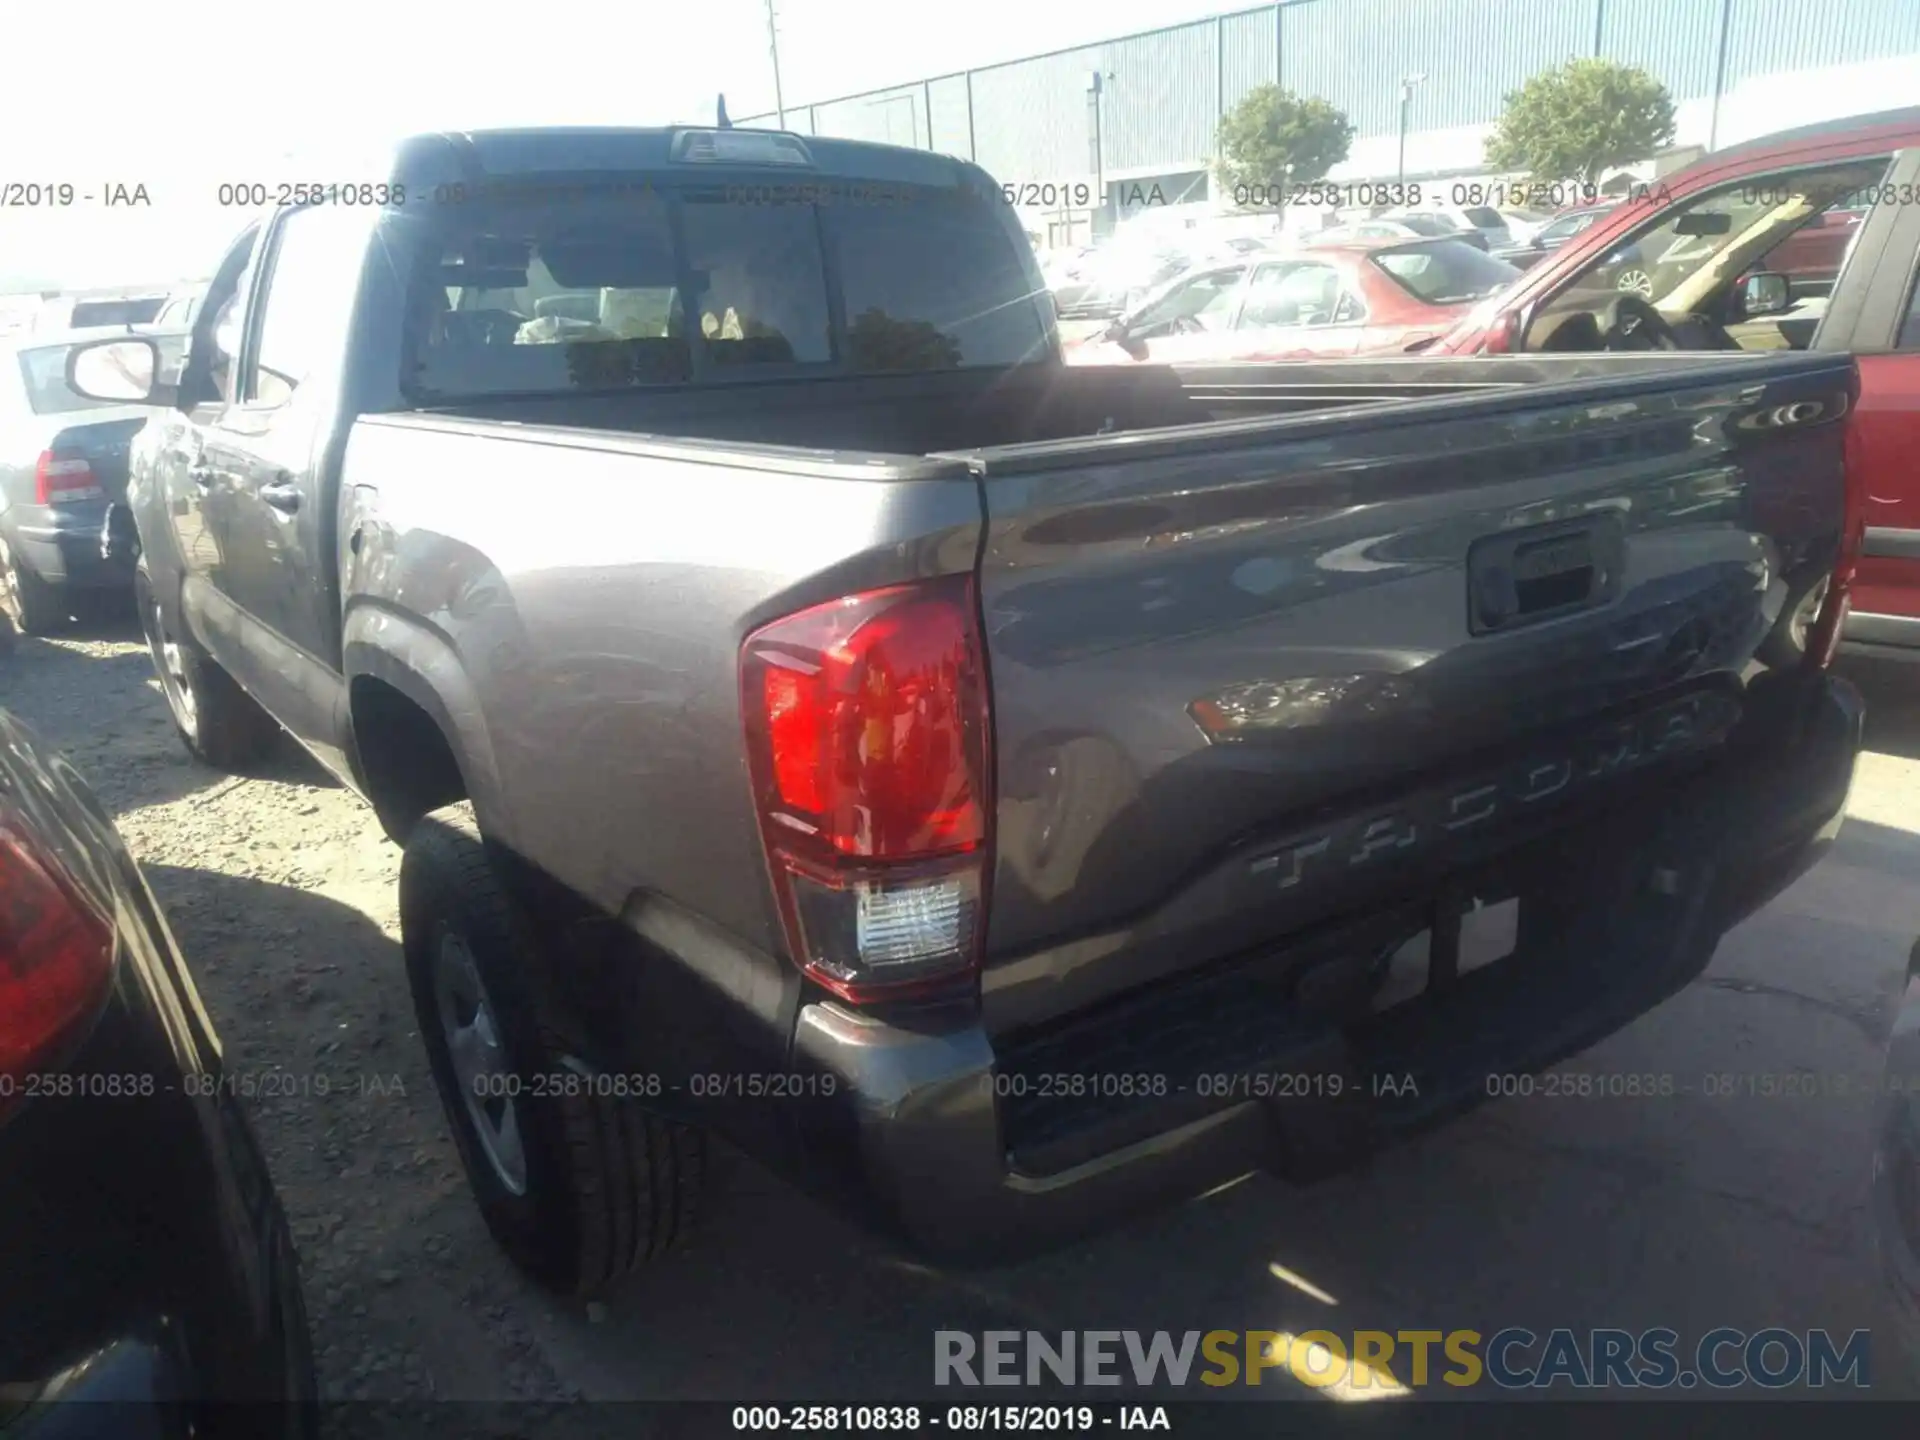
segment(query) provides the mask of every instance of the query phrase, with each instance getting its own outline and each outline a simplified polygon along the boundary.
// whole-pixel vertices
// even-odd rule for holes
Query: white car
[[[1339,225],[1302,235],[1301,243],[1311,246],[1333,244],[1343,245],[1365,240],[1403,240],[1410,241],[1456,237],[1462,233],[1431,217],[1416,215],[1391,218],[1367,219]]]
[[[1391,212],[1385,218],[1417,225],[1436,225],[1487,250],[1514,244],[1514,239],[1506,218],[1491,206],[1457,206],[1435,205],[1408,208]]]

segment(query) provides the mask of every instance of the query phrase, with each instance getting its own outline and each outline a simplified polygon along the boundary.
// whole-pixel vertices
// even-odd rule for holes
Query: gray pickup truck
[[[1806,868],[1837,831],[1861,736],[1858,696],[1826,671],[1859,542],[1841,444],[1858,377],[1847,355],[1588,355],[1173,370],[1066,368],[1036,263],[995,182],[974,165],[917,151],[748,130],[474,132],[410,140],[380,177],[260,219],[219,264],[176,386],[162,386],[150,337],[81,349],[68,370],[81,393],[160,406],[135,443],[129,490],[143,550],[137,584],[162,688],[187,747],[210,764],[243,770],[282,727],[366,799],[399,844],[405,952],[422,1033],[474,1190],[498,1240],[546,1284],[591,1292],[666,1246],[694,1219],[708,1133],[938,1256],[993,1259],[1257,1168],[1322,1175],[1598,1040],[1697,976],[1726,928]],[[1776,643],[1811,576],[1835,579],[1810,640]]]

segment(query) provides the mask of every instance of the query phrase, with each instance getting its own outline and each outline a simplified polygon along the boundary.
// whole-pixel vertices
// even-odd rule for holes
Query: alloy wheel
[[[435,998],[453,1073],[475,1137],[500,1183],[513,1195],[525,1195],[527,1187],[526,1153],[513,1079],[495,1010],[465,938],[450,928],[443,928],[435,945],[433,965]]]

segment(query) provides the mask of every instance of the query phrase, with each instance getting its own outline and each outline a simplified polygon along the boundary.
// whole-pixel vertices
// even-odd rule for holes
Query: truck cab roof
[[[791,174],[797,186],[821,176],[879,184],[956,187],[970,179],[985,181],[985,172],[967,161],[914,148],[758,129],[673,126],[665,127],[550,127],[451,131],[411,135],[395,143],[387,174],[392,182],[413,186],[467,184],[535,175],[683,172],[691,177],[705,169]]]

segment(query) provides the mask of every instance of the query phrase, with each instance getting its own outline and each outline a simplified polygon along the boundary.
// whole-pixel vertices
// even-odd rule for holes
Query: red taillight
[[[95,1014],[109,984],[112,967],[112,929],[106,918],[84,900],[78,885],[35,841],[0,817],[0,1114],[24,1092],[23,1077],[48,1064]]]
[[[789,947],[806,972],[835,993],[855,1001],[948,983],[976,968],[981,938],[989,821],[989,727],[984,669],[970,578],[949,578],[855,594],[773,622],[749,636],[742,651],[742,693],[749,757],[770,872]]]
[[[40,455],[36,467],[36,502],[43,505],[104,498],[104,494],[86,458],[62,455],[49,449]]]

